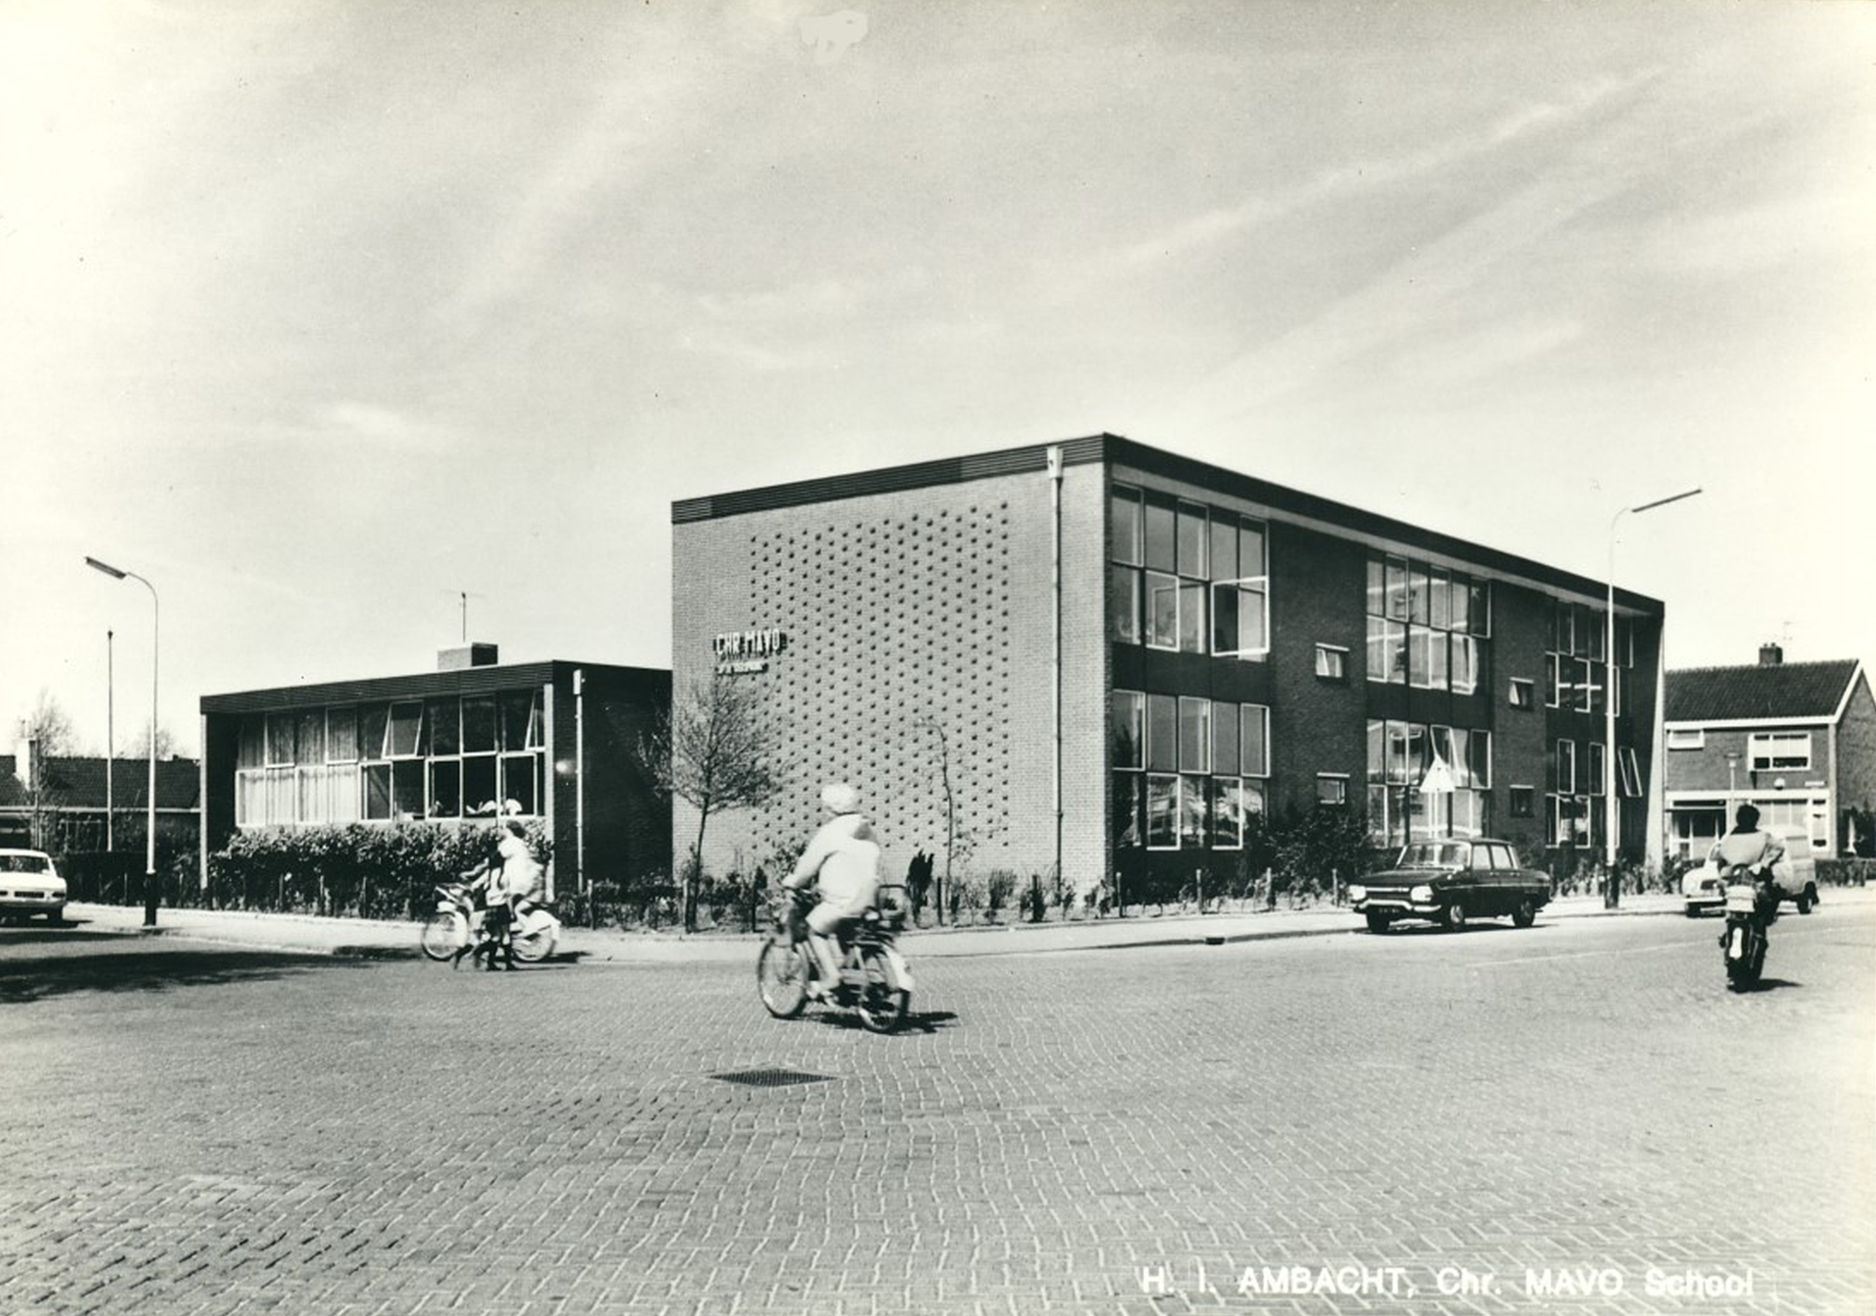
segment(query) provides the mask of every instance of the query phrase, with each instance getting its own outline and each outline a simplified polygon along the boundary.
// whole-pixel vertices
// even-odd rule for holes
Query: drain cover
[[[785,1069],[765,1068],[714,1074],[712,1077],[722,1081],[756,1087],[777,1087],[829,1081],[829,1076]]]

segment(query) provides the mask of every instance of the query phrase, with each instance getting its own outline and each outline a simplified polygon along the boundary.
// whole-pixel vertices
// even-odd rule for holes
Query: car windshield
[[[0,871],[22,873],[49,873],[53,870],[50,859],[45,855],[0,854]]]
[[[1457,843],[1419,843],[1410,845],[1403,850],[1398,866],[1402,868],[1454,868],[1465,867],[1469,861],[1469,846]]]

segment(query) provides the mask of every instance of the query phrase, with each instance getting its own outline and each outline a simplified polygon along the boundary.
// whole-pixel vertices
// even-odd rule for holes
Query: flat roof
[[[371,678],[268,688],[201,696],[200,711],[203,715],[239,713],[385,700],[421,698],[440,695],[487,694],[520,686],[545,684],[578,668],[590,677],[611,677],[669,688],[670,672],[666,669],[558,660],[490,665]]]
[[[681,525],[752,513],[1047,470],[1048,449],[1060,447],[1064,464],[1122,466],[1244,499],[1299,521],[1368,538],[1395,542],[1480,568],[1487,572],[1595,598],[1605,597],[1607,583],[1523,557],[1104,432],[1091,436],[673,501],[672,524]],[[1630,610],[1660,616],[1666,611],[1661,601],[1626,589],[1616,590],[1618,602]]]

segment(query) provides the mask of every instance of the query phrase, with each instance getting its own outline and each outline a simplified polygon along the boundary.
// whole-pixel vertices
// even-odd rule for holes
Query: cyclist
[[[817,882],[818,903],[807,917],[809,946],[820,969],[820,981],[808,984],[810,996],[831,997],[840,985],[839,958],[835,943],[841,925],[859,919],[878,896],[880,848],[871,825],[860,813],[857,792],[848,783],[836,782],[823,786],[820,799],[830,817],[813,836],[783,887],[796,891]]]

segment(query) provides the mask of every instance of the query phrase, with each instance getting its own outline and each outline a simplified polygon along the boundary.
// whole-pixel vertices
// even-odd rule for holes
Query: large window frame
[[[1124,484],[1115,484],[1110,491],[1108,639],[1164,652],[1186,652],[1255,662],[1268,656],[1271,636],[1266,523],[1224,509]]]
[[[1487,687],[1492,608],[1489,582],[1460,572],[1395,555],[1379,554],[1368,557],[1365,599],[1368,682],[1471,695]]]

